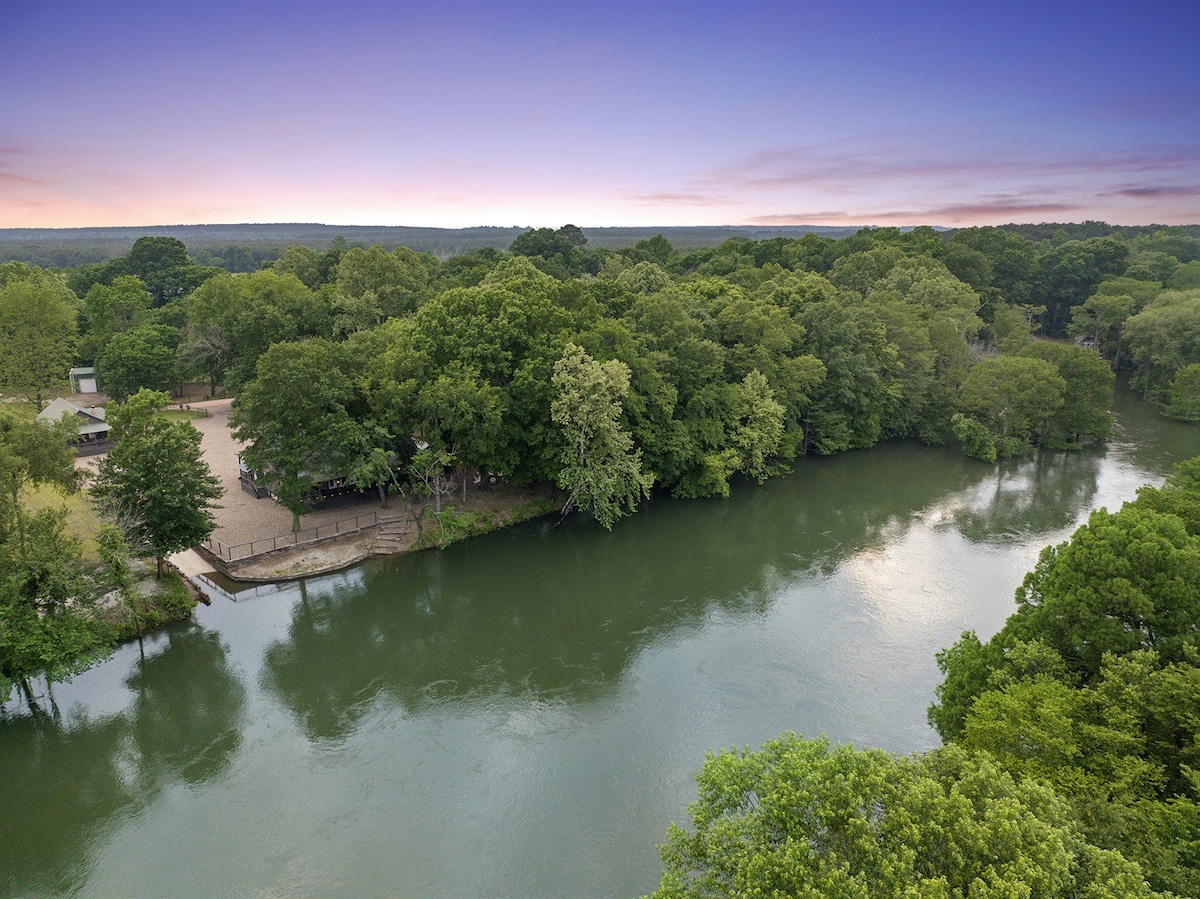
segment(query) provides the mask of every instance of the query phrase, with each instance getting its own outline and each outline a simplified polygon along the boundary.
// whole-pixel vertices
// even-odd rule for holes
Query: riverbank
[[[187,552],[202,560],[203,571],[196,571],[196,563],[179,554],[172,558],[184,575],[197,583],[196,575],[215,569],[231,580],[249,583],[299,579],[345,569],[372,557],[397,555],[446,546],[465,538],[477,536],[548,514],[554,510],[551,490],[548,486],[522,487],[501,484],[469,490],[465,501],[461,493],[443,499],[442,513],[435,513],[430,504],[406,505],[398,497],[389,497],[389,509],[380,508],[378,500],[369,503],[367,508],[379,511],[380,523],[352,533],[231,561],[222,560],[203,547]],[[352,514],[361,504],[337,507],[342,516]],[[273,536],[265,534],[253,539]]]
[[[240,559],[218,556],[204,549],[172,555],[171,561],[192,584],[203,590],[202,575],[215,570],[231,580],[249,582],[289,580],[342,570],[373,556],[395,555],[443,545],[553,512],[552,488],[548,485],[521,487],[504,484],[488,484],[444,496],[440,516],[421,503],[405,504],[399,497],[391,496],[386,509],[374,494],[329,503],[301,517],[303,529],[320,529],[357,516],[374,513],[377,523],[352,533]],[[238,457],[244,445],[234,437],[229,420],[232,398],[186,403],[187,412],[204,413],[190,422],[201,433],[201,449],[205,461],[225,491],[214,513],[216,526],[211,536],[226,547],[242,547],[291,534],[292,514],[269,497],[259,498],[240,488]],[[93,468],[101,456],[78,460],[81,467]]]

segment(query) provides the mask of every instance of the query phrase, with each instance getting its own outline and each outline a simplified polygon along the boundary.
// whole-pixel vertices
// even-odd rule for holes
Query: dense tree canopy
[[[720,896],[860,897],[864,899],[1019,897],[1122,899],[1152,896],[1139,869],[1116,853],[1097,848],[1084,840],[1069,804],[1044,785],[1006,773],[987,756],[949,747],[918,758],[895,758],[879,750],[857,750],[788,734],[767,743],[758,752],[725,752],[709,756],[698,777],[700,798],[690,809],[694,834],[672,824],[662,851],[666,869],[654,899],[697,899]]]
[[[945,740],[990,753],[1012,775],[1037,777],[1071,798],[1087,839],[1139,863],[1155,889],[1194,896],[1200,887],[1200,692],[1200,465],[1200,456],[1182,464],[1162,488],[1145,488],[1118,512],[1096,511],[1068,542],[1045,550],[1017,593],[1018,610],[987,644],[969,632],[937,658],[945,676],[929,718]]]
[[[443,260],[409,250],[346,244],[288,248],[253,273],[236,246],[222,249],[239,273],[198,267],[174,238],[144,238],[124,257],[68,273],[67,281],[81,298],[79,356],[70,357],[74,306],[57,277],[10,262],[0,280],[3,290],[32,279],[57,290],[72,308],[36,314],[43,323],[61,320],[39,379],[53,387],[72,362],[97,362],[103,387],[119,399],[142,387],[163,390],[185,379],[205,379],[210,391],[244,392],[260,376],[257,363],[273,344],[325,340],[338,349],[329,359],[349,386],[345,410],[363,450],[340,449],[317,467],[363,470],[357,456],[403,460],[418,440],[451,457],[464,489],[477,469],[520,483],[556,481],[562,472],[561,430],[552,417],[553,367],[571,342],[601,365],[620,361],[630,372],[621,419],[656,486],[682,497],[725,495],[741,477],[760,479],[806,453],[828,454],[901,437],[961,445],[966,453],[987,461],[1046,447],[1073,447],[1108,434],[1112,370],[1132,366],[1135,386],[1170,414],[1190,421],[1199,329],[1188,266],[1200,264],[1200,241],[1192,229],[1116,229],[1099,223],[959,230],[873,228],[846,237],[740,238],[679,253],[661,234],[624,248],[597,247],[573,224],[519,233],[508,252],[488,248]]]

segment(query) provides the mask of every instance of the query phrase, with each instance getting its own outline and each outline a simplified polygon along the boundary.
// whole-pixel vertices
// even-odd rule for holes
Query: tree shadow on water
[[[72,893],[85,883],[91,861],[121,818],[146,807],[172,783],[199,784],[225,772],[239,747],[246,691],[229,667],[226,650],[217,635],[193,624],[169,629],[164,649],[133,664],[133,670],[125,682],[134,695],[129,708],[115,715],[93,718],[77,708],[64,716],[22,715],[0,720],[0,876],[0,896]]]

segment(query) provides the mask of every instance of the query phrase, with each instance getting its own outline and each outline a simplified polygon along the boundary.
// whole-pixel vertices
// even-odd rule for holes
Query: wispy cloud
[[[1147,185],[1145,186],[1129,186],[1104,194],[1108,196],[1121,196],[1137,198],[1190,197],[1196,199],[1200,204],[1200,186],[1194,185],[1189,186],[1181,185]]]
[[[1036,178],[1076,175],[1094,176],[1123,173],[1159,173],[1195,170],[1196,162],[1194,147],[1156,146],[1105,154],[1061,154],[983,155],[961,147],[956,153],[946,149],[928,149],[901,142],[877,144],[867,149],[798,147],[761,150],[698,175],[688,186],[699,191],[717,185],[769,190],[797,187],[831,190],[857,189],[870,184],[928,179],[944,181],[966,177],[974,179],[1009,179],[1027,182]]]
[[[1065,202],[1037,202],[1015,198],[999,198],[979,202],[883,211],[818,211],[754,216],[746,220],[745,224],[768,226],[773,225],[825,224],[836,223],[859,224],[897,223],[902,224],[936,223],[949,225],[982,220],[997,220],[1006,217],[1037,217],[1077,213],[1081,208],[1078,204]]]
[[[687,191],[669,192],[638,193],[631,197],[641,205],[659,205],[702,206],[722,204],[726,201],[725,197],[709,192],[701,191]]]

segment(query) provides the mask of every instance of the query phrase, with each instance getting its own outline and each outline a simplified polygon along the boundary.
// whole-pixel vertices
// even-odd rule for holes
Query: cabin
[[[359,495],[364,492],[346,476],[325,478],[314,485],[310,499],[315,505],[325,501],[352,495]],[[274,497],[273,491],[266,485],[267,479],[262,472],[250,469],[239,452],[238,457],[239,482],[242,489],[256,498]]]
[[[76,437],[74,445],[78,455],[93,455],[106,452],[112,445],[108,438],[109,432],[105,411],[102,407],[94,406],[86,408],[64,398],[56,398],[37,416],[38,420],[46,422],[57,422],[65,416],[71,418],[76,426]]]

